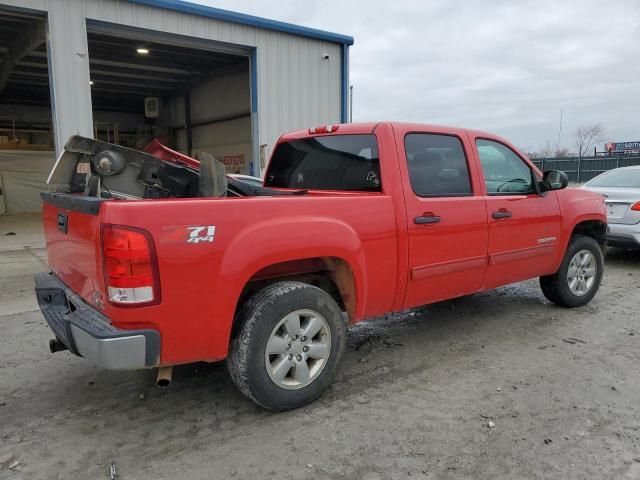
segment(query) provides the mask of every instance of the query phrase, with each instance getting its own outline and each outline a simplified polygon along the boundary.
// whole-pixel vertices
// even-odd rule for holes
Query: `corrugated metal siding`
[[[0,0],[0,6],[4,5],[16,7],[25,8],[42,11],[46,11],[49,4],[49,0]]]
[[[309,39],[302,39],[278,32],[260,32],[257,45],[259,117],[261,143],[266,143],[271,147],[279,135],[284,132],[326,123],[340,123],[340,46]],[[330,54],[330,60],[322,60],[323,53]]]
[[[189,14],[129,3],[124,0],[79,0],[87,19],[170,33],[242,46],[257,47],[259,144],[269,144],[269,151],[280,134],[284,132],[324,123],[338,123],[340,119],[341,73],[341,45],[243,25],[235,24]],[[65,3],[58,0],[0,0],[0,4],[44,10],[56,8],[65,8]],[[326,53],[330,55],[329,61],[321,57]]]

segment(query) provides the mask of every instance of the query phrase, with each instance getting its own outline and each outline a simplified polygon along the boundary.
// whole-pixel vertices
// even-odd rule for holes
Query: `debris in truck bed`
[[[209,154],[199,153],[200,160],[189,157],[179,152],[172,150],[155,140],[143,152],[100,141],[72,135],[65,146],[65,150],[56,163],[47,181],[51,193],[82,193],[86,196],[95,196],[103,198],[122,200],[173,198],[232,197],[288,195],[305,195],[307,190],[284,191],[248,184],[227,176],[223,166]],[[203,164],[206,168],[201,172]]]

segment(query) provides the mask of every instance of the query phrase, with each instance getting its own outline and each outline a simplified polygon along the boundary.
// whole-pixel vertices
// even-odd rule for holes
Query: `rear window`
[[[375,135],[334,135],[308,138],[281,143],[276,148],[272,157],[265,180],[265,186],[279,188],[292,188],[326,190],[359,191],[381,192],[381,184],[378,147]]]
[[[591,180],[585,185],[596,187],[617,187],[640,188],[640,169],[618,169],[606,172]]]

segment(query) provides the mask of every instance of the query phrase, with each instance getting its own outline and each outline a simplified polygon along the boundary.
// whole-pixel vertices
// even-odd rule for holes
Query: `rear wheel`
[[[238,315],[236,332],[231,344],[227,365],[232,379],[241,392],[258,404],[268,409],[281,411],[300,407],[318,398],[333,380],[346,343],[346,326],[338,306],[328,293],[316,287],[304,283],[287,281],[270,285],[255,294],[242,306]]]
[[[567,249],[562,263],[558,271],[553,275],[540,277],[540,284],[543,293],[548,300],[558,305],[568,307],[577,307],[585,305],[595,296],[600,285],[603,273],[603,253],[597,241],[590,237],[578,235],[572,238]]]

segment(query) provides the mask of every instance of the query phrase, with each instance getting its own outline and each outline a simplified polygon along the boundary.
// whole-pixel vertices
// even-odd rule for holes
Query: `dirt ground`
[[[36,305],[32,290],[32,274],[46,269],[44,250],[36,247],[0,251],[0,479],[109,479],[112,462],[118,479],[408,479],[585,478],[640,479],[640,253],[609,251],[602,289],[590,305],[573,311],[554,307],[541,296],[536,280],[363,323],[351,328],[348,351],[334,386],[317,402],[298,411],[276,414],[258,408],[235,391],[223,364],[200,364],[175,368],[173,385],[167,390],[157,389],[153,371],[105,372],[66,352],[50,354],[46,345],[51,335]]]

